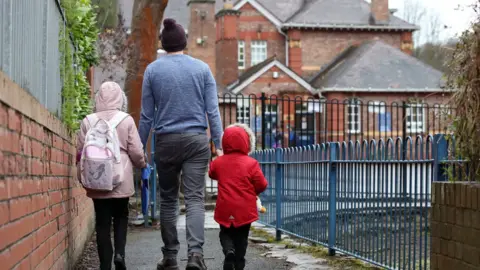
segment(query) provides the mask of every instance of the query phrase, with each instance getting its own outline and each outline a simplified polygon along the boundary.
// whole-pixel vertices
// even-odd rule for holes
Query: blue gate
[[[430,245],[429,230],[429,215],[432,179],[445,180],[447,161],[447,145],[445,139],[441,134],[436,136],[396,139],[333,143],[293,148],[257,151],[252,155],[260,162],[263,171],[269,182],[269,188],[261,196],[268,213],[261,216],[261,222],[276,229],[278,237],[284,233],[326,246],[332,256],[338,251],[388,269],[430,269],[429,262]]]

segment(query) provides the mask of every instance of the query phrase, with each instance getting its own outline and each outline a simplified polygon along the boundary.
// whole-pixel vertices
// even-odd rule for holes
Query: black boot
[[[188,256],[188,262],[186,268],[186,270],[207,270],[206,263],[205,265],[204,259],[202,254],[194,253],[193,253]]]
[[[176,259],[174,258],[163,258],[157,265],[157,270],[179,270],[178,264]]]
[[[114,259],[115,270],[126,270],[127,268],[126,269],[125,259],[119,254],[117,254]]]
[[[238,257],[235,263],[235,270],[244,270],[245,268],[246,262],[244,258],[242,259],[238,259]]]
[[[232,251],[228,251],[225,256],[224,264],[223,266],[223,270],[232,270],[236,269],[235,266],[235,253]]]

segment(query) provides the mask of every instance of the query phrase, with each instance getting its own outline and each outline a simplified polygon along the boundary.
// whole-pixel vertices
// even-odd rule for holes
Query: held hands
[[[224,155],[223,151],[221,149],[217,149],[216,152],[217,157],[220,157]]]

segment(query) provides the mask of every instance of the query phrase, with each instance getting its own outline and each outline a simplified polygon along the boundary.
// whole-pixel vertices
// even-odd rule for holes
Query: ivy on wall
[[[82,119],[92,111],[90,86],[87,80],[86,75],[88,69],[98,63],[98,57],[96,45],[99,32],[96,21],[95,7],[91,4],[91,0],[61,0],[60,2],[66,18],[66,25],[65,30],[60,33],[60,50],[62,56],[60,70],[63,83],[62,98],[63,96],[62,117],[63,121],[67,127],[72,131],[78,130],[80,121]]]

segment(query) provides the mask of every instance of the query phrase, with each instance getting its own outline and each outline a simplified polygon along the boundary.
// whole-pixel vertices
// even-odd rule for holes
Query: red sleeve
[[[256,160],[251,171],[251,176],[250,180],[252,183],[255,189],[255,191],[257,195],[265,191],[267,187],[268,184],[266,179],[260,167],[259,163]]]
[[[216,170],[216,165],[215,167],[216,161],[217,160],[213,160],[210,164],[209,173],[208,173],[210,178],[213,180],[218,180]]]

